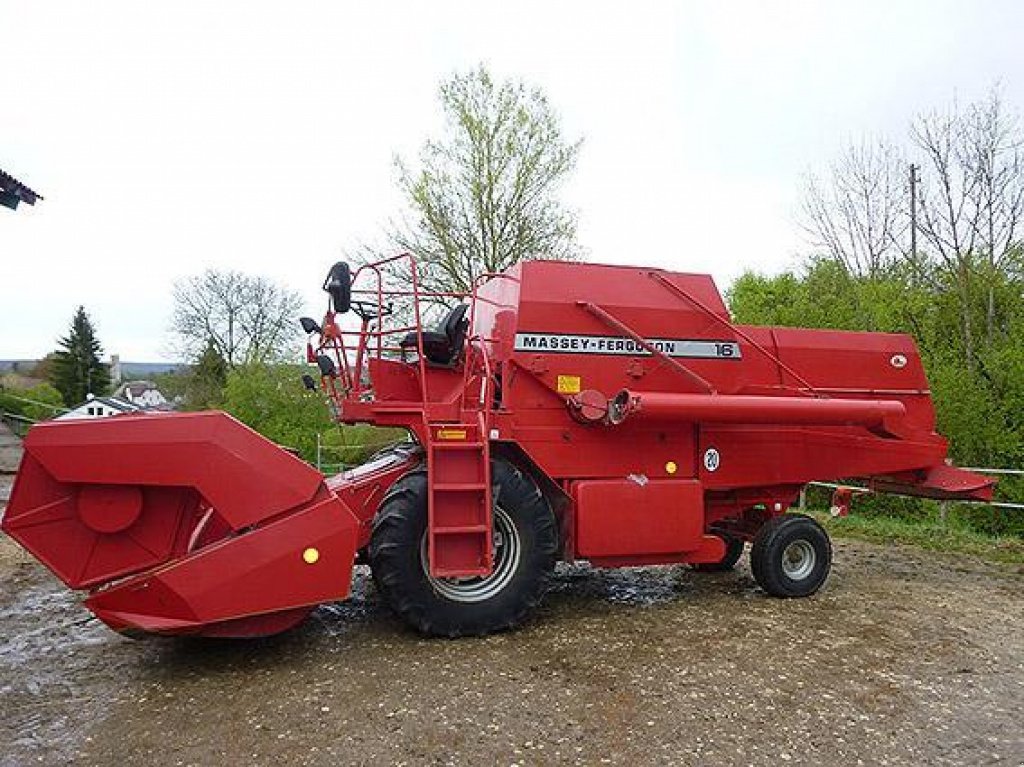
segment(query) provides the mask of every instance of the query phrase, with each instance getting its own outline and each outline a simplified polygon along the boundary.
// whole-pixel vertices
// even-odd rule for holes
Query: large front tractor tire
[[[558,528],[552,509],[534,482],[518,469],[505,461],[492,462],[494,566],[489,576],[459,579],[435,578],[430,574],[427,559],[427,477],[424,470],[413,471],[397,481],[384,497],[374,521],[373,532],[368,549],[370,565],[377,588],[394,612],[405,622],[423,634],[452,637],[478,635],[509,629],[519,625],[540,601],[549,585],[558,547]]]
[[[752,573],[759,586],[772,596],[785,598],[809,596],[819,590],[829,575],[832,559],[831,545],[827,532],[812,518],[799,514],[786,514],[770,520],[761,527],[754,539],[751,550],[750,559]]]

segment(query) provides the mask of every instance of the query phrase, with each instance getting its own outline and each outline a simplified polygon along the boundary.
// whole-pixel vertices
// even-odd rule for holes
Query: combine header
[[[303,317],[309,357],[337,421],[406,428],[412,440],[329,479],[223,413],[133,414],[92,421],[44,423],[31,429],[3,528],[72,588],[88,590],[86,606],[116,631],[251,637],[279,632],[300,622],[317,604],[347,598],[356,561],[368,562],[381,595],[401,618],[423,633],[455,636],[514,627],[540,601],[557,560],[585,560],[602,567],[687,563],[699,571],[733,568],[748,541],[753,577],[767,593],[783,598],[817,592],[830,571],[832,547],[816,521],[787,511],[808,481],[860,477],[889,492],[948,499],[987,500],[993,494],[991,480],[945,464],[947,442],[937,434],[927,380],[915,346],[909,336],[734,325],[710,277],[643,268],[535,261],[480,279],[469,296],[428,294],[420,289],[414,260],[406,254],[355,270],[336,263],[325,281],[330,307],[321,323]],[[447,303],[447,313],[435,330],[422,329],[425,306]],[[385,269],[408,275],[405,290],[388,289]]]

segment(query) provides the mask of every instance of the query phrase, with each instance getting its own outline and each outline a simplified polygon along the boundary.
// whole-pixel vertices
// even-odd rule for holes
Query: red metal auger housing
[[[428,635],[480,634],[517,625],[541,599],[557,560],[587,560],[599,567],[686,563],[699,570],[730,569],[750,541],[752,574],[765,592],[782,597],[812,595],[828,577],[832,551],[825,531],[809,517],[786,512],[808,481],[860,477],[884,491],[947,499],[990,500],[992,481],[946,464],[947,441],[937,434],[928,385],[915,343],[904,335],[734,325],[710,277],[645,268],[534,261],[479,279],[468,296],[426,293],[419,286],[414,258],[404,254],[354,271],[337,263],[324,283],[331,302],[322,324],[304,317],[309,353],[337,421],[406,428],[413,439],[330,479],[223,413],[134,414],[92,421],[46,423],[33,427],[2,527],[72,588],[89,590],[85,605],[116,631],[239,637],[275,633],[298,623],[319,603],[347,597],[357,556],[368,562],[381,595],[406,622]],[[423,330],[424,307],[442,301],[450,307],[436,331]],[[387,288],[386,269],[407,276],[405,289]]]

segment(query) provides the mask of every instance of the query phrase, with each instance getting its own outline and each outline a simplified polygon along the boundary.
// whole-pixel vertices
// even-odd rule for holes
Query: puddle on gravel
[[[4,629],[0,637],[0,698],[4,714],[0,723],[0,739],[14,748],[30,752],[43,747],[48,753],[67,758],[73,754],[81,732],[106,710],[122,681],[128,679],[121,670],[134,664],[135,654],[126,648],[134,644],[113,634],[80,606],[78,598],[32,563],[15,566],[13,574],[4,574],[4,593],[0,609],[0,624]],[[11,754],[0,752],[0,763],[6,764]],[[16,757],[10,764],[21,763]]]

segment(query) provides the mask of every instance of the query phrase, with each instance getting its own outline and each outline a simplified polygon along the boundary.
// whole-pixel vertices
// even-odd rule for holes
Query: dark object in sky
[[[0,169],[0,204],[15,210],[21,201],[34,206],[37,199],[44,199],[43,197]]]

